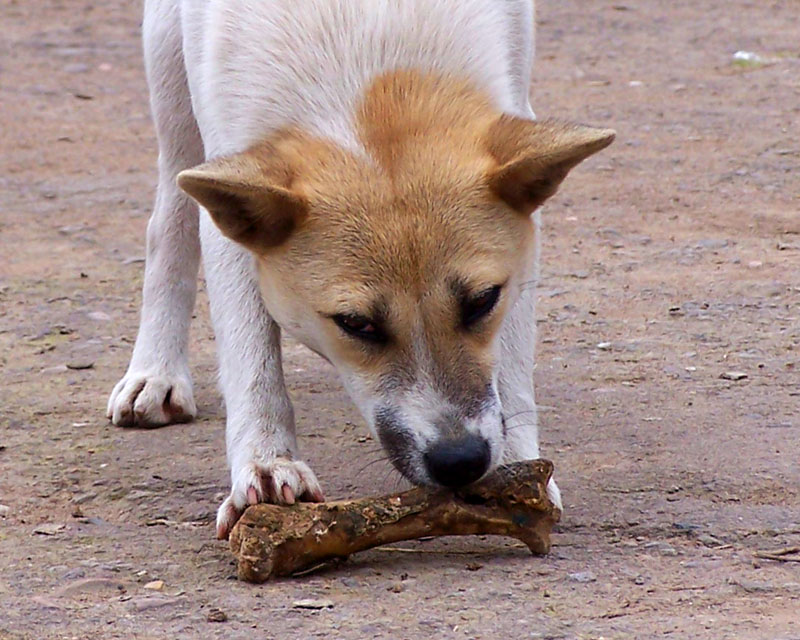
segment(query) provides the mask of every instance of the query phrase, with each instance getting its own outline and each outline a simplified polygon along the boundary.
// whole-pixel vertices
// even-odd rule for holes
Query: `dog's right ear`
[[[275,167],[259,153],[247,151],[233,156],[216,159],[180,173],[177,177],[178,186],[207,210],[223,234],[255,252],[277,246],[285,241],[309,209],[305,197],[289,189],[290,177],[285,167]]]
[[[489,150],[499,165],[489,177],[489,186],[496,195],[520,213],[529,214],[554,194],[570,170],[590,156],[611,144],[616,135],[613,130],[596,128],[551,120],[534,121],[503,115],[490,128],[488,138]]]

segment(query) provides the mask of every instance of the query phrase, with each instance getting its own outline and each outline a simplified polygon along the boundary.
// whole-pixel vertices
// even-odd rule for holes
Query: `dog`
[[[538,275],[539,209],[575,165],[613,142],[615,131],[535,118],[528,98],[534,46],[534,4],[525,0],[146,0],[143,26],[145,63],[159,147],[157,196],[149,224],[140,328],[128,370],[111,393],[107,415],[118,426],[157,426],[190,420],[197,415],[187,357],[188,330],[195,300],[199,261],[202,255],[219,355],[220,378],[226,407],[226,447],[233,488],[218,510],[217,536],[224,539],[248,504],[325,500],[316,476],[298,454],[293,413],[282,376],[280,334],[285,331],[330,362],[395,468],[414,484],[453,487],[471,484],[502,462],[539,457],[534,388],[535,286]],[[558,486],[550,482],[549,497],[561,508]]]

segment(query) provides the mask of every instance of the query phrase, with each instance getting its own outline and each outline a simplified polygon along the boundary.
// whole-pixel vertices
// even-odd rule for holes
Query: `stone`
[[[593,582],[597,580],[597,576],[593,572],[589,571],[580,572],[572,573],[568,575],[569,580],[580,583],[588,583]]]
[[[301,599],[293,602],[292,605],[293,608],[314,610],[320,610],[334,607],[334,603],[330,600],[326,599]]]

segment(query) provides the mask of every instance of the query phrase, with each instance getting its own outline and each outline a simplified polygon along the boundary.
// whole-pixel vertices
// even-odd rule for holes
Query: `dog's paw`
[[[107,417],[116,425],[123,427],[157,427],[172,423],[189,422],[196,416],[196,407],[193,397],[191,382],[187,375],[175,375],[153,374],[146,372],[129,371],[114,387],[107,406]]]
[[[562,503],[561,494],[560,490],[554,480],[551,478],[548,483],[546,489],[549,500],[560,510],[563,512],[563,508]]]
[[[278,457],[268,464],[250,463],[240,470],[236,475],[231,493],[219,508],[217,515],[216,531],[218,539],[227,539],[232,528],[247,506],[263,502],[277,504],[294,504],[297,500],[309,502],[321,502],[325,500],[324,495],[315,475],[308,465],[301,461]]]

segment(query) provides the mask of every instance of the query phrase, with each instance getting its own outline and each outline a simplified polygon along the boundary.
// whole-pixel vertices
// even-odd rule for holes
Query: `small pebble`
[[[217,608],[213,608],[209,610],[206,618],[208,622],[222,623],[227,621],[228,617],[226,613],[222,610]]]
[[[83,370],[90,369],[94,367],[94,362],[86,360],[87,361],[78,361],[68,362],[66,365],[67,368],[73,370]]]
[[[334,603],[330,600],[324,599],[300,599],[302,600],[297,600],[292,603],[292,607],[302,609],[319,610],[334,607]]]
[[[723,542],[717,538],[708,534],[702,534],[697,537],[697,540],[705,546],[708,547],[713,547],[722,546]]]
[[[10,507],[6,505],[2,504],[0,504],[0,518],[5,518],[9,515],[10,511]]]
[[[56,535],[67,527],[65,524],[55,523],[45,523],[34,528],[33,533],[35,534],[51,536]]]
[[[713,238],[700,239],[695,246],[702,249],[721,249],[727,247],[729,244],[728,240],[725,239]]]
[[[153,595],[151,596],[140,596],[130,598],[130,605],[133,610],[137,612],[141,612],[176,605],[181,603],[181,599],[176,597],[166,597],[162,595]]]
[[[572,581],[580,583],[587,583],[596,581],[597,579],[596,575],[590,571],[586,571],[584,572],[578,572],[569,574],[568,578]]]
[[[143,588],[152,590],[159,591],[163,589],[165,584],[163,580],[155,580],[145,584]]]
[[[737,580],[733,579],[728,582],[740,586],[746,593],[765,593],[774,591],[776,587],[771,583],[743,580]]]
[[[68,367],[63,364],[62,365],[58,365],[50,367],[45,368],[40,371],[41,374],[53,374],[62,373],[68,371]]]
[[[746,379],[748,376],[745,372],[737,371],[727,371],[729,372],[724,372],[719,376],[721,379],[735,381]]]

